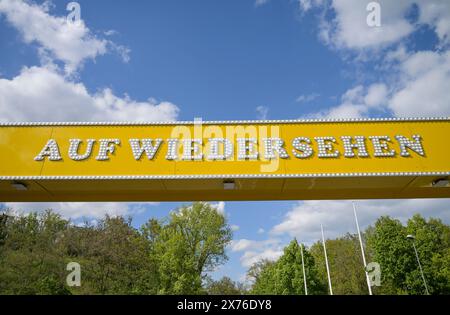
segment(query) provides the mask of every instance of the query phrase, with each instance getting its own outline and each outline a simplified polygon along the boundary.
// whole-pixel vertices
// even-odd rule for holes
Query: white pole
[[[304,261],[303,248],[303,244],[300,244],[301,254],[302,264],[303,274],[303,278],[305,291],[305,295],[308,295],[307,286],[306,278],[305,267]]]
[[[328,280],[330,295],[333,295],[331,279],[329,267],[328,260],[327,256],[326,247],[325,241],[323,227],[321,223],[321,226],[322,237],[324,252],[326,265]]]
[[[367,271],[367,265],[364,250],[361,234],[357,216],[356,209],[356,204],[357,203],[353,202],[353,208],[355,219],[357,229],[359,240],[361,251],[363,262],[366,279],[369,292],[369,295],[372,295],[371,281],[370,280],[369,275]]]
[[[429,294],[429,293],[426,281],[421,264],[419,258],[417,250],[415,245],[415,241],[413,238],[413,245],[417,260],[420,270],[423,282],[425,287],[426,293],[428,296]]]

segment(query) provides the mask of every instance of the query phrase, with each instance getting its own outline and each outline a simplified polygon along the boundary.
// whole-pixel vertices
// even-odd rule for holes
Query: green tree
[[[430,294],[450,294],[450,279],[448,271],[450,258],[449,254],[450,244],[450,227],[442,223],[442,221],[437,219],[431,218],[427,221],[420,215],[415,215],[407,221],[406,230],[407,234],[412,234],[415,238],[415,243],[419,257]],[[410,291],[416,294],[423,292],[424,287],[417,264],[416,268],[407,275],[406,284]],[[410,250],[413,250],[412,245],[410,243]]]
[[[253,284],[251,291],[252,294],[257,294],[261,295],[266,294],[274,294],[275,290],[274,281],[273,283],[275,267],[275,262],[265,259],[264,259],[257,262],[250,267],[247,273],[247,277]]]
[[[396,220],[389,217],[382,217],[377,220],[373,233],[368,239],[369,248],[373,251],[373,259],[381,265],[382,279],[382,287],[374,289],[376,293],[385,294],[406,294],[408,290],[406,283],[406,277],[409,272],[414,269],[416,264],[411,245],[406,238],[407,234],[406,230],[399,220]]]
[[[448,265],[449,259],[450,235],[449,226],[443,224],[440,220],[432,219],[427,221],[419,215],[414,215],[404,227],[400,221],[387,217],[382,217],[378,219],[372,232],[368,239],[369,248],[372,252],[373,259],[381,265],[382,277],[382,287],[376,288],[375,293],[388,294],[424,294],[425,290],[414,251],[412,241],[405,237],[412,233],[415,237],[415,243],[430,293],[435,294],[450,294],[450,281]]]
[[[39,214],[31,214],[24,216],[8,216],[6,221],[3,221],[2,225],[3,233],[6,237],[3,242],[0,253],[0,292],[4,294],[70,294],[70,290],[66,287],[65,280],[65,261],[62,246],[63,233],[70,223],[59,216],[49,211]]]
[[[227,260],[225,249],[232,238],[232,231],[224,216],[208,203],[196,202],[189,206],[182,207],[176,211],[172,212],[168,220],[159,222],[151,219],[142,229],[144,235],[151,241],[152,253],[158,265],[159,288],[157,293],[164,294],[196,294],[205,293],[202,284],[205,274]]]
[[[83,285],[75,291],[81,293],[114,294],[155,294],[157,289],[157,272],[155,263],[151,258],[147,240],[131,224],[131,219],[125,219],[121,217],[112,217],[106,216],[105,219],[99,221],[98,225],[78,228],[73,228],[66,242],[68,250],[67,254],[80,264],[82,268]]]
[[[225,277],[217,281],[210,280],[208,273],[227,260],[225,249],[231,240],[232,234],[225,217],[208,203],[195,203],[177,210],[162,220],[150,219],[140,230],[134,229],[130,218],[116,217],[106,217],[95,224],[76,226],[51,211],[18,216],[9,211],[0,215],[0,294],[246,294],[243,285]],[[426,220],[419,215],[414,215],[404,226],[400,221],[385,217],[379,218],[373,227],[369,227],[364,233],[368,261],[380,263],[382,274],[382,286],[374,288],[374,294],[424,294],[424,288],[411,240],[405,236],[413,233],[430,294],[450,294],[450,227],[435,219]],[[251,294],[304,294],[304,287],[300,245],[294,239],[284,250],[283,255],[275,262],[264,260],[253,265],[248,272],[248,277],[253,283]],[[326,241],[334,292],[338,294],[368,294],[357,236],[349,234],[343,237]],[[304,250],[305,266],[309,294],[327,294],[327,279],[322,244],[318,241],[308,250]],[[66,284],[66,264],[74,261],[81,265],[82,287],[69,288]]]
[[[271,294],[294,295],[301,295],[305,294],[303,273],[301,255],[301,249],[296,239],[294,240],[284,249],[284,253],[274,265],[269,264],[263,267],[255,284],[252,292],[256,294]],[[314,257],[310,254],[308,250],[303,249],[305,267],[306,281],[308,288],[308,294],[322,294],[326,291],[323,283],[319,280],[318,273],[315,263]]]
[[[232,238],[231,230],[224,216],[218,213],[216,209],[207,203],[194,203],[193,205],[182,207],[163,220],[150,219],[140,230],[135,229],[130,218],[107,216],[95,224],[74,225],[51,211],[39,214],[34,213],[24,216],[17,216],[5,214],[0,215],[0,294],[198,294],[206,292],[202,286],[207,273],[227,260],[225,248]],[[81,267],[81,287],[67,287],[66,282],[67,271],[66,267],[69,262],[79,263]]]
[[[219,280],[215,281],[214,281],[210,279],[207,280],[206,289],[208,294],[211,295],[242,295],[246,292],[242,284],[238,282],[235,282],[228,277],[224,277]]]
[[[350,294],[363,295],[368,294],[368,290],[360,248],[359,241],[357,235],[348,234],[342,237],[332,240],[326,240],[326,245],[332,284],[334,294],[345,295],[352,295]],[[327,273],[323,246],[322,242],[316,242],[311,248],[311,252],[315,259],[319,274],[322,284],[326,286],[328,291]]]
[[[6,240],[7,234],[7,222],[10,216],[8,215],[6,211],[4,213],[0,213],[0,253],[1,255],[1,251]]]
[[[285,248],[283,256],[282,255],[277,263],[276,274],[276,290],[277,294],[300,295],[305,294],[301,255],[301,250],[297,240],[293,240],[287,248]],[[303,251],[305,267],[306,279],[309,294],[323,294],[325,290],[323,284],[319,279],[314,257],[310,253],[309,251],[304,248]]]

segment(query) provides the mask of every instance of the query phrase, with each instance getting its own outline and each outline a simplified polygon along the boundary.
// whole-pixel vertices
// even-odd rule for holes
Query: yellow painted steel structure
[[[450,186],[432,184],[439,180],[446,182],[450,175],[450,119],[406,119],[346,120],[213,122],[139,123],[31,123],[0,124],[0,202],[21,201],[180,201],[203,200],[271,200],[342,199],[409,198],[450,198]],[[260,158],[256,160],[239,160],[235,149],[232,159],[213,161],[206,158],[210,149],[209,138],[227,138],[236,146],[236,138],[257,138]],[[370,136],[389,136],[391,140],[387,145],[397,153],[392,157],[376,157],[371,142],[367,141],[368,157],[344,157],[341,138],[345,136],[364,136],[368,140]],[[120,143],[106,161],[98,161],[95,157],[99,149],[99,144],[95,143],[90,157],[80,161],[71,160],[68,155],[70,139],[84,140],[79,153],[85,152],[87,139],[120,139]],[[167,139],[202,139],[204,144],[201,148],[205,157],[200,161],[167,160]],[[158,139],[164,140],[155,157],[149,160],[145,154],[136,161],[130,146],[129,139]],[[263,139],[269,137],[284,139],[289,158],[264,159],[264,148],[261,144]],[[412,151],[409,157],[401,156],[399,144],[394,140],[397,135],[408,137],[421,135],[424,152],[423,156]],[[333,147],[341,153],[338,158],[321,158],[317,156],[318,147],[314,137],[334,137],[337,141]],[[292,139],[303,136],[312,140],[311,146],[315,153],[310,158],[297,158],[293,153]],[[47,157],[41,161],[34,160],[50,138],[58,144],[62,160],[50,161]],[[224,182],[233,183],[235,189],[224,189]],[[180,157],[183,149],[180,145]]]

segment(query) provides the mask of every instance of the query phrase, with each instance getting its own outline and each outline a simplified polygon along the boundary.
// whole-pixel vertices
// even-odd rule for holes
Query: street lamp
[[[426,281],[419,258],[417,250],[415,244],[415,236],[413,235],[407,235],[407,239],[412,241],[412,242],[416,257],[419,267],[424,285],[425,289],[427,295],[429,295],[429,293]]]

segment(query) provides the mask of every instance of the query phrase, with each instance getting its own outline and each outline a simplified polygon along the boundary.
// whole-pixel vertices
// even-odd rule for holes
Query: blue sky
[[[123,63],[118,55],[111,54],[87,61],[79,75],[90,92],[95,92],[98,88],[111,87],[117,95],[127,93],[135,99],[145,99],[150,96],[179,105],[182,109],[178,118],[182,120],[191,120],[195,117],[202,117],[207,120],[242,119],[254,119],[257,115],[256,108],[263,105],[269,108],[268,117],[273,119],[296,118],[309,112],[309,105],[303,106],[295,101],[301,95],[322,94],[313,101],[315,105],[325,106],[333,104],[331,97],[340,96],[353,81],[341,75],[343,71],[352,72],[352,65],[344,63],[339,56],[324,47],[318,40],[313,28],[314,16],[309,14],[300,20],[294,3],[287,1],[278,1],[256,8],[252,1],[191,1],[167,0],[130,3],[118,1],[79,1],[83,20],[95,33],[114,29],[118,33],[111,37],[114,41],[131,49],[129,63]],[[23,65],[36,65],[36,55],[21,39],[16,30],[6,24],[2,29],[0,47],[7,54],[1,59],[14,61],[1,64],[0,70],[6,76],[17,75]],[[57,15],[68,14],[65,10],[66,1],[54,1],[53,12]]]
[[[450,49],[450,4],[442,1],[381,1],[381,26],[369,27],[366,22],[368,1],[286,0],[218,0],[80,1],[82,25],[68,28],[65,18],[67,1],[23,1],[0,0],[0,121],[155,120],[193,120],[196,116],[208,120],[324,118],[395,116],[450,116]],[[288,241],[294,237],[309,244],[318,239],[320,223],[325,225],[327,235],[331,238],[355,230],[349,201],[230,202],[217,204],[235,228],[234,242],[229,248],[230,261],[213,274],[215,278],[225,274],[242,281],[248,265],[261,258],[277,258]],[[40,210],[51,207],[76,220],[85,217],[97,218],[106,212],[133,215],[136,227],[152,216],[163,217],[181,203],[143,204],[57,204],[6,204],[20,210]],[[361,226],[369,226],[379,215],[388,214],[405,221],[413,212],[439,217],[450,223],[449,200],[360,201],[359,206]]]

